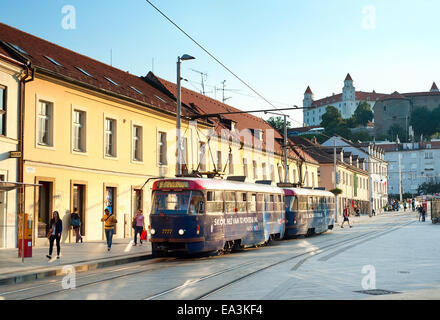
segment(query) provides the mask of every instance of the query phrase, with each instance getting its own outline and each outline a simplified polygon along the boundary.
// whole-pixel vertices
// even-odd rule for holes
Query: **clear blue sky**
[[[150,0],[214,55],[266,98],[281,108],[288,104],[302,106],[303,93],[309,84],[317,99],[341,92],[347,71],[353,78],[356,90],[390,93],[395,92],[428,91],[433,81],[440,85],[440,23],[438,18],[440,0],[312,0],[308,1],[286,0]],[[137,75],[144,75],[153,68],[157,75],[171,81],[176,81],[176,57],[185,53],[195,56],[196,60],[183,62],[181,75],[188,80],[183,86],[200,92],[200,75],[190,69],[207,72],[206,87],[208,95],[214,97],[214,86],[221,88],[221,81],[226,80],[227,88],[241,90],[227,92],[228,103],[244,110],[272,107],[260,99],[251,97],[255,95],[213,60],[159,14],[144,0],[119,1],[89,0],[1,0],[0,5],[0,21],[106,63],[110,64],[110,52],[112,48],[113,66]],[[76,13],[76,30],[63,30],[61,23],[64,16],[61,11],[64,5],[73,5]],[[302,120],[302,112],[290,112],[296,127]],[[368,8],[376,10],[373,24],[371,12]],[[216,91],[216,97],[221,100],[221,91]]]

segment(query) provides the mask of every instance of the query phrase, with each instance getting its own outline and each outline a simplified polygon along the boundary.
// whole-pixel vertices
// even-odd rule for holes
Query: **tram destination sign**
[[[158,181],[157,186],[157,188],[162,189],[176,189],[189,188],[189,182],[187,181]]]

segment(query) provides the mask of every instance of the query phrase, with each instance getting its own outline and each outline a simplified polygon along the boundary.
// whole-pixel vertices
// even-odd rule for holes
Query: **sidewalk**
[[[56,259],[56,245],[54,245],[51,261],[46,256],[48,253],[48,247],[42,247],[32,248],[32,258],[24,258],[24,263],[22,263],[22,258],[18,256],[18,249],[0,249],[0,286],[6,284],[11,284],[38,279],[50,276],[65,274],[62,269],[65,265],[73,266],[76,271],[83,271],[97,269],[110,266],[143,260],[151,258],[151,243],[144,240],[142,245],[132,246],[132,239],[113,239],[111,251],[107,251],[107,247],[105,241],[98,241],[78,243],[61,244],[60,259]]]

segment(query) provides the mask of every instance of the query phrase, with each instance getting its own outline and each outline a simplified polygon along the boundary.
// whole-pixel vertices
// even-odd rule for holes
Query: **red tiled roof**
[[[193,106],[200,114],[211,114],[229,112],[238,112],[243,111],[236,108],[186,88],[182,87],[181,90],[181,98],[183,103]],[[261,118],[247,113],[243,113],[239,114],[233,114],[221,115],[222,118],[234,121],[236,124],[235,128],[241,131],[247,129],[259,129],[265,131],[269,129],[274,129],[268,123]],[[148,73],[147,78],[154,82],[158,81],[161,84],[171,93],[174,94],[177,90],[177,85],[171,82],[156,76],[151,72]],[[273,151],[279,154],[283,153],[281,144],[276,141],[284,138],[282,136],[277,130],[274,130],[274,136],[275,140],[274,145],[275,150],[267,150],[269,151]],[[267,145],[267,137],[264,133],[262,143],[257,139],[253,139],[254,147],[266,149]],[[223,130],[228,128],[216,118],[212,118],[210,119],[216,123],[216,131],[219,135]],[[304,154],[304,159],[309,162],[316,163],[309,155]],[[298,159],[298,155],[291,151],[288,156],[295,159]],[[238,137],[231,133],[232,137],[245,142],[243,137]]]
[[[388,94],[377,93],[375,92],[369,92],[357,91],[355,92],[356,98],[356,100],[367,101],[372,101],[374,102],[385,98],[389,96]],[[312,107],[316,107],[323,106],[329,104],[342,102],[342,93],[335,95],[317,100],[312,103]]]
[[[91,86],[96,89],[102,90],[140,102],[159,109],[174,113],[176,112],[176,102],[171,98],[149,84],[141,78],[65,48],[19,30],[4,24],[0,23],[0,40],[19,47],[27,53],[25,57],[31,61],[32,65],[37,67],[37,71],[49,73],[55,76],[61,76],[69,80],[81,83],[81,85]],[[193,114],[188,109],[182,107],[182,115],[186,115]],[[45,57],[53,59],[63,66],[58,66]],[[92,76],[92,77],[86,75],[77,68],[80,67]],[[119,85],[112,84],[106,77],[114,81]],[[134,87],[144,94],[140,93],[130,87]]]

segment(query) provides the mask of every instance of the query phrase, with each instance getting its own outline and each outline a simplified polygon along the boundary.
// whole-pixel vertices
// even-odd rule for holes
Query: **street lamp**
[[[178,57],[177,64],[177,125],[177,165],[178,167],[177,174],[179,177],[182,173],[181,162],[182,158],[181,141],[181,73],[181,61],[191,60],[196,58],[189,55],[185,54],[180,57]]]

